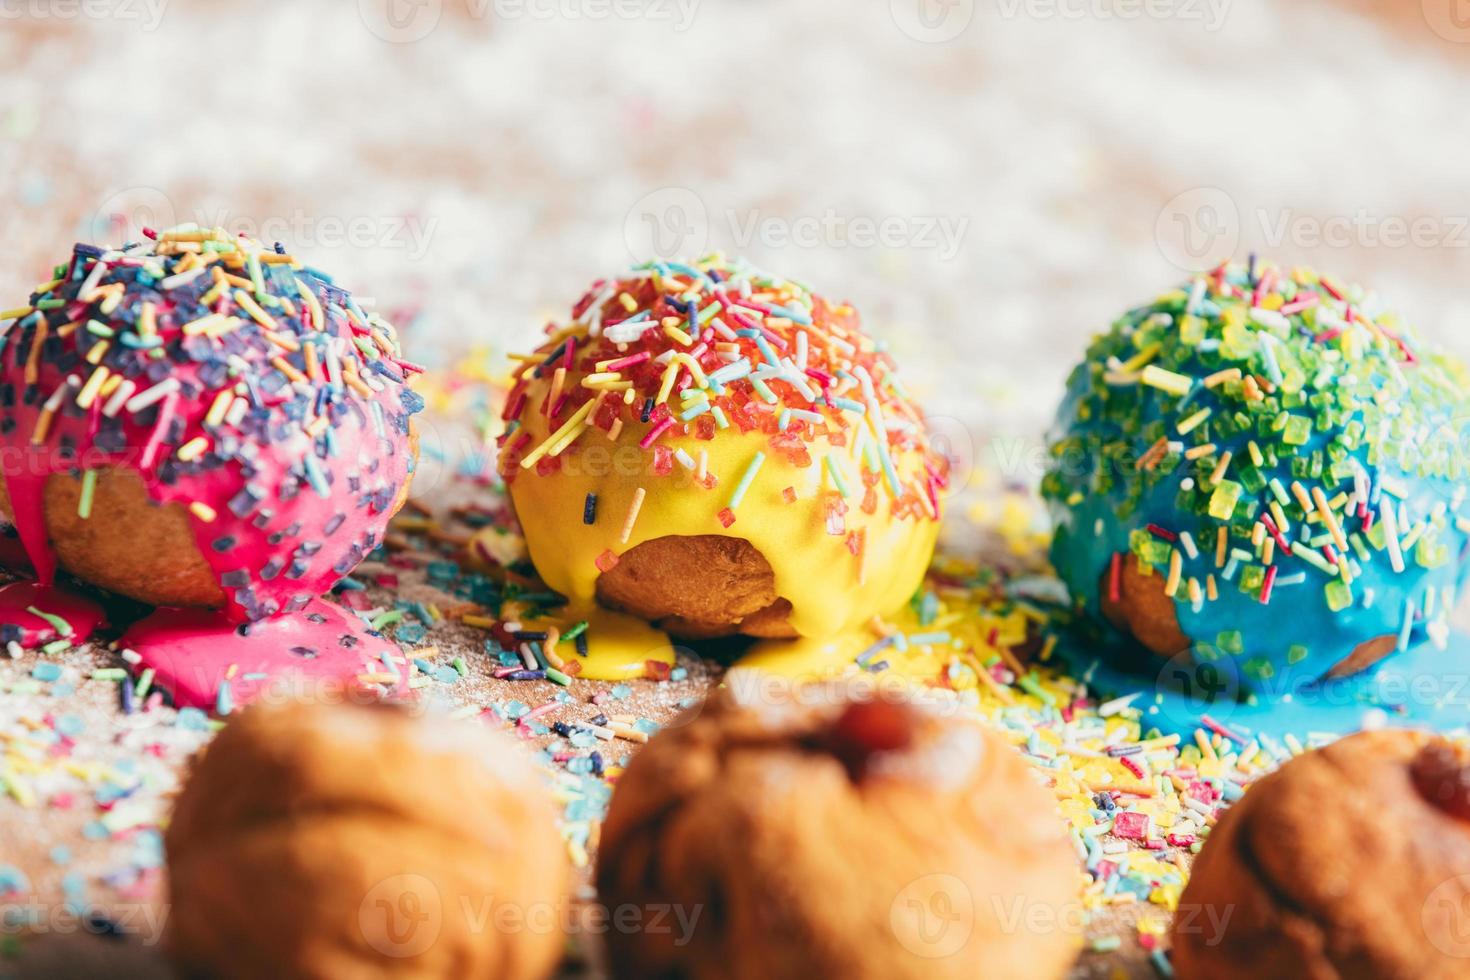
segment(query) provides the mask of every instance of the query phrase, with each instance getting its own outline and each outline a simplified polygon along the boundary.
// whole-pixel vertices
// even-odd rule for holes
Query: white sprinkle
[[[59,410],[63,402],[72,391],[80,388],[82,383],[78,376],[72,375],[66,379],[66,383],[56,389],[44,404],[44,409],[49,412],[55,412]]]
[[[138,394],[130,399],[126,404],[126,408],[129,413],[137,413],[149,407],[158,402],[168,395],[180,389],[181,385],[178,379],[171,377]]]
[[[90,295],[100,282],[107,269],[106,265],[98,259],[93,264],[77,295],[84,302],[90,302]]]
[[[109,418],[115,417],[136,390],[136,383],[130,379],[125,379],[119,386],[103,407],[103,415]]]
[[[1395,573],[1402,573],[1405,567],[1404,560],[1400,547],[1397,516],[1393,505],[1389,498],[1385,497],[1380,499],[1380,515],[1384,525],[1385,536],[1392,567]]]
[[[1135,693],[1116,698],[1101,704],[1098,708],[1099,716],[1105,718],[1114,716],[1129,706],[1140,696],[1142,692]]]
[[[1252,307],[1249,314],[1252,320],[1261,325],[1277,329],[1288,330],[1290,326],[1289,319],[1275,310],[1270,310],[1260,307]]]
[[[203,274],[206,270],[207,266],[198,266],[191,270],[166,277],[159,281],[159,287],[164,290],[169,290],[189,282]]]

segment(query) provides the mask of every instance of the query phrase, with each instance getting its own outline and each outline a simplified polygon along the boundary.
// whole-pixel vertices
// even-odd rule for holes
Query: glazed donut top
[[[1302,268],[1289,271],[1253,261],[1224,265],[1124,315],[1094,342],[1072,377],[1052,442],[1052,468],[1042,483],[1060,523],[1053,559],[1078,598],[1096,601],[1100,574],[1125,551],[1164,574],[1164,589],[1191,618],[1185,632],[1219,652],[1240,655],[1242,619],[1281,595],[1291,608],[1276,615],[1273,638],[1295,646],[1276,668],[1317,655],[1310,638],[1404,630],[1427,621],[1442,638],[1470,527],[1461,513],[1468,465],[1459,437],[1470,414],[1470,384],[1463,365],[1424,346],[1373,295]],[[1347,651],[1323,649],[1319,673]]]
[[[200,553],[215,572],[236,622],[300,608],[353,569],[375,546],[413,467],[408,420],[424,403],[406,384],[421,368],[403,359],[393,326],[362,309],[349,293],[276,247],[193,225],[148,234],[147,240],[112,250],[80,243],[22,308],[0,312],[0,441],[15,520],[30,559],[44,582],[55,574],[43,510],[44,482],[55,473],[72,473],[82,480],[81,510],[88,509],[98,468],[123,466],[140,474],[154,501],[186,507]]]
[[[865,514],[884,508],[895,519],[938,521],[948,461],[931,446],[921,414],[909,399],[884,348],[863,333],[854,308],[829,302],[796,282],[767,275],[746,264],[715,255],[694,263],[652,262],[637,266],[621,278],[597,281],[574,306],[569,324],[548,326],[548,339],[531,355],[522,357],[504,413],[509,426],[502,440],[502,470],[509,481],[524,469],[541,476],[557,473],[565,456],[577,454],[579,438],[596,429],[616,440],[625,426],[641,428],[639,442],[656,477],[683,471],[707,491],[723,484],[730,498],[710,532],[719,534],[737,520],[739,504],[765,457],[763,452],[741,472],[712,473],[705,452],[670,446],[683,436],[710,442],[726,431],[764,434],[769,453],[796,467],[824,466],[829,488],[842,498],[859,498]],[[533,414],[546,419],[549,436],[534,441],[527,423]]]

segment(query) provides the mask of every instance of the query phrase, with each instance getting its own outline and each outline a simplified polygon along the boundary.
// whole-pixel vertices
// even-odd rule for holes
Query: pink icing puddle
[[[101,606],[92,600],[66,590],[32,581],[24,581],[0,586],[0,637],[4,637],[7,626],[19,627],[21,634],[17,642],[24,648],[38,647],[64,636],[76,645],[84,642],[107,621]],[[45,617],[35,615],[30,608],[60,618],[70,630],[67,635]]]
[[[407,694],[407,672],[398,647],[386,639],[370,635],[359,618],[330,603],[314,598],[299,612],[246,625],[236,624],[217,610],[162,608],[130,627],[121,638],[121,646],[134,650],[141,657],[136,669],[153,668],[156,685],[172,693],[176,706],[227,711],[261,697],[327,701],[353,695],[364,686],[360,675],[397,673],[396,693]],[[385,654],[394,661],[392,672],[382,658]]]

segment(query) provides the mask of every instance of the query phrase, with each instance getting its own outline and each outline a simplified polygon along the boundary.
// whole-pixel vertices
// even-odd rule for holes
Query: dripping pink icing
[[[226,607],[209,621],[187,615],[195,640],[214,643],[221,627],[289,615],[290,621],[251,634],[319,633],[318,625],[295,615],[347,574],[379,544],[392,510],[414,467],[408,420],[423,404],[405,383],[420,368],[401,359],[392,325],[363,313],[349,295],[320,274],[246,239],[183,228],[153,241],[111,252],[82,245],[15,321],[0,326],[0,453],[19,541],[40,582],[51,585],[57,569],[44,515],[46,481],[54,474],[121,466],[139,474],[153,502],[185,507],[197,549],[223,590]],[[156,628],[182,612],[168,609],[149,618],[134,647],[164,643],[154,657],[163,664],[182,650],[183,636]],[[189,246],[201,238],[225,257],[190,279]],[[347,670],[343,658],[329,657],[308,672],[316,676],[330,663]],[[266,657],[276,669],[301,665]],[[215,659],[195,645],[188,656]],[[13,545],[4,564],[16,567]]]
[[[14,537],[7,533],[8,526],[0,522],[0,567],[17,571],[30,571],[30,561],[18,536]]]
[[[233,624],[211,610],[162,608],[125,631],[120,644],[139,653],[139,667],[155,670],[155,684],[171,693],[177,707],[215,708],[222,685],[228,680],[233,701],[242,705],[260,697],[312,700],[339,699],[360,686],[357,678],[364,673],[387,674],[383,654],[395,659],[396,692],[406,696],[408,670],[396,661],[403,659],[396,645],[379,636],[373,636],[354,614],[316,598],[302,611],[249,624]]]
[[[100,604],[78,594],[32,581],[23,581],[0,586],[0,626],[18,626],[22,632],[18,642],[25,648],[38,647],[60,638],[61,634],[51,622],[28,611],[34,609],[59,618],[67,624],[71,632],[65,637],[75,644],[83,643],[106,622],[106,616]]]

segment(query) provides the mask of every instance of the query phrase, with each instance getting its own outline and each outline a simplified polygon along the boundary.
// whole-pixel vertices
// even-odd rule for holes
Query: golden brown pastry
[[[1173,929],[1174,963],[1181,978],[1285,977],[1312,980],[1344,978],[1451,978],[1470,974],[1470,767],[1466,751],[1438,737],[1398,730],[1358,734],[1294,759],[1250,789],[1223,817],[1197,859]]]
[[[619,780],[604,829],[597,879],[602,900],[609,908],[667,906],[676,911],[672,930],[608,933],[610,957],[616,977],[761,978],[1061,977],[1077,946],[1066,925],[1068,904],[1075,903],[1078,873],[1051,796],[1019,753],[976,721],[901,702],[849,700],[823,686],[816,697],[784,697],[743,705],[730,693],[718,698],[690,723],[658,734]]]
[[[250,707],[219,734],[198,763],[177,805],[166,839],[172,909],[165,938],[170,954],[183,970],[219,978],[468,977],[531,980],[549,975],[561,953],[569,867],[553,804],[540,774],[512,743],[471,725],[417,718],[395,706],[288,706]]]

